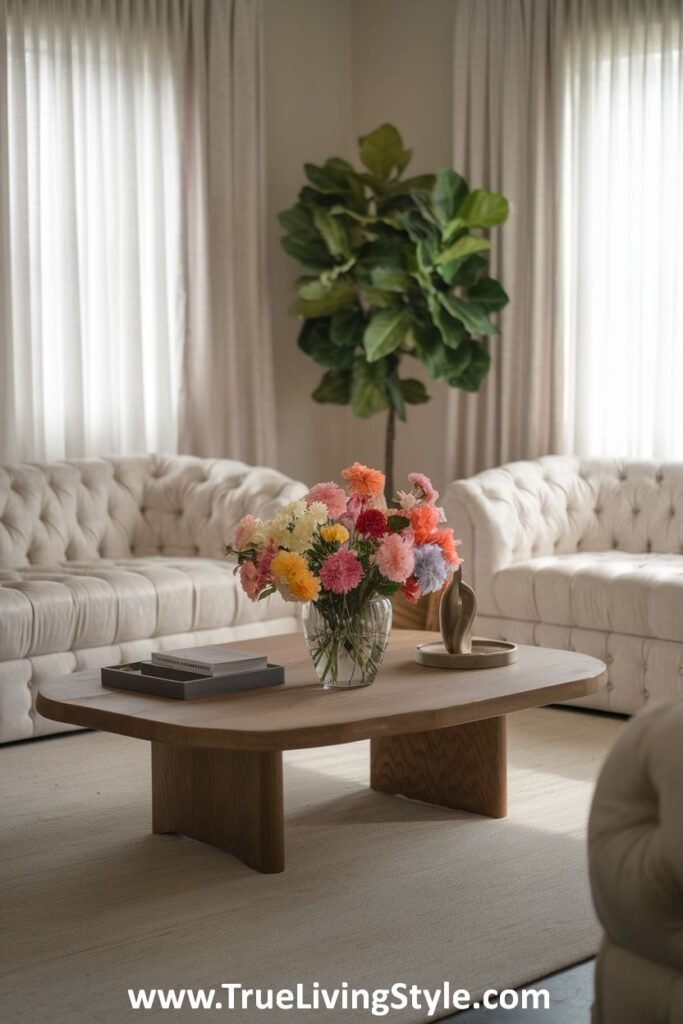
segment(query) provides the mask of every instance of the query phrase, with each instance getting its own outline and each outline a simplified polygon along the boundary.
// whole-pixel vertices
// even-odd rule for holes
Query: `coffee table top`
[[[394,630],[378,676],[371,687],[345,691],[325,690],[320,686],[300,633],[224,644],[268,655],[269,660],[286,666],[286,684],[280,687],[185,701],[102,687],[99,669],[82,671],[47,682],[40,687],[36,706],[41,715],[58,721],[154,741],[180,745],[249,750],[292,749],[330,745],[362,739],[445,728],[590,694],[601,688],[607,675],[603,662],[583,654],[539,647],[519,646],[519,659],[514,665],[484,670],[458,671],[423,667],[412,660],[416,644],[439,636],[422,631]]]

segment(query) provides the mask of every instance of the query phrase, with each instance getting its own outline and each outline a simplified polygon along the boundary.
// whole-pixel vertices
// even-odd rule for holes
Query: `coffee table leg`
[[[257,752],[185,747],[152,741],[152,793],[154,833],[179,833],[229,852],[251,867],[263,873],[275,873],[284,871],[284,837],[282,755],[280,751]]]
[[[449,728],[426,732],[392,736],[371,740],[371,788],[382,792],[402,795],[417,800],[497,818],[505,817],[507,808],[506,721],[504,716]]]

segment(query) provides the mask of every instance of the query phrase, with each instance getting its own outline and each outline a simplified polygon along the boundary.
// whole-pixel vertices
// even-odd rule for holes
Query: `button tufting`
[[[643,692],[643,696],[645,700],[648,700],[650,695],[649,691],[646,689],[644,689]]]
[[[593,510],[594,512],[597,516],[601,515],[603,511],[602,507],[598,506],[595,506]]]
[[[646,544],[646,551],[651,554],[652,549],[652,545],[651,541],[648,540]]]
[[[671,518],[675,517],[676,512],[674,507],[671,507],[669,510],[669,517]]]
[[[644,662],[642,668],[643,666],[643,671],[646,672],[648,671],[648,663],[646,662]]]
[[[661,484],[663,482],[664,476],[662,472],[658,472],[655,477],[656,482]]]
[[[639,515],[641,511],[639,507],[635,506],[634,506],[632,510],[632,514],[635,516]]]
[[[606,688],[608,691],[612,691],[614,688],[614,684],[611,682],[607,682],[606,687]]]
[[[627,477],[626,472],[625,474],[623,471],[618,474],[618,480],[622,482],[626,481]]]

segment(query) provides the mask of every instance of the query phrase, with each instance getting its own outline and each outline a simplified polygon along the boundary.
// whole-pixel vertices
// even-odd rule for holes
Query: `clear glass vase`
[[[344,689],[369,686],[375,679],[387,646],[392,624],[392,606],[389,598],[376,598],[353,610],[348,609],[342,599],[322,605],[312,601],[303,606],[303,629],[308,650],[323,687]]]

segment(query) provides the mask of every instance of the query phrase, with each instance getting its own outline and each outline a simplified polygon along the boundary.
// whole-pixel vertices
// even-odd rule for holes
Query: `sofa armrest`
[[[492,585],[495,574],[510,564],[533,557],[576,549],[576,539],[589,517],[591,489],[579,474],[579,459],[567,456],[548,456],[537,460],[513,463],[483,472],[469,479],[452,482],[446,489],[443,502],[448,522],[462,542],[460,551],[465,561],[463,568],[464,576],[476,589],[480,610],[487,614],[497,614]]]

